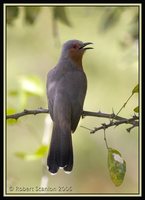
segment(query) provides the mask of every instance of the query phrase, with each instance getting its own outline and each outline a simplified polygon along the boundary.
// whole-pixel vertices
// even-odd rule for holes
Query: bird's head
[[[92,44],[94,43],[88,42],[83,43],[82,41],[76,40],[70,40],[66,42],[65,42],[62,49],[62,57],[65,58],[71,59],[73,61],[77,64],[80,65],[82,65],[82,58],[85,51],[89,49],[94,49],[91,47],[87,47],[87,45]]]

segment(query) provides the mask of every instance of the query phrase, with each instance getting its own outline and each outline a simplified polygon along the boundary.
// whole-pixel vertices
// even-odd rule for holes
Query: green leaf
[[[45,155],[48,151],[48,146],[44,145],[41,145],[34,153],[30,153],[20,152],[16,152],[15,154],[18,158],[29,161],[37,160],[45,156]]]
[[[116,149],[109,148],[108,151],[108,167],[110,174],[112,180],[115,185],[116,186],[120,186],[122,183],[123,182],[126,171],[126,163],[123,159],[119,151],[115,150]]]
[[[25,16],[25,20],[27,24],[33,24],[38,17],[38,16],[40,12],[41,7],[37,6],[26,6],[25,8],[24,6]]]
[[[48,150],[48,146],[44,145],[40,146],[36,151],[35,154],[40,155],[44,155]]]
[[[42,96],[44,93],[43,86],[41,81],[37,76],[33,76],[33,75],[31,76],[21,77],[20,82],[22,90],[24,91],[29,95],[33,95]]]
[[[13,21],[18,17],[19,13],[19,7],[17,6],[6,6],[6,20],[9,25],[13,25]]]
[[[20,90],[18,97],[19,99],[18,104],[19,110],[20,110],[26,107],[27,105],[28,97],[26,92],[22,90]]]
[[[61,7],[57,6],[58,7],[54,7],[53,12],[54,19],[57,20],[61,21],[61,22],[70,27],[71,27],[71,24],[68,18],[68,16],[66,12],[66,8],[65,7]]]
[[[111,7],[113,8],[109,7],[109,9],[107,6],[105,10],[104,8],[104,17],[101,24],[100,29],[101,27],[101,31],[106,31],[110,28],[117,24],[117,23],[119,20],[121,16],[122,12],[124,12],[124,9],[120,7]]]
[[[8,95],[13,96],[17,96],[19,94],[18,90],[10,90],[8,93]]]
[[[139,107],[138,105],[135,109],[134,107],[134,111],[137,113],[139,113]]]
[[[8,108],[6,113],[7,115],[11,115],[15,113],[16,113],[16,109],[12,108]],[[7,123],[10,125],[12,125],[18,122],[17,121],[16,119],[7,119]]]
[[[139,91],[139,84],[137,84],[132,91],[132,96],[134,93],[138,93]]]
[[[10,115],[16,113],[16,109],[12,108],[8,108],[7,111],[7,115]]]

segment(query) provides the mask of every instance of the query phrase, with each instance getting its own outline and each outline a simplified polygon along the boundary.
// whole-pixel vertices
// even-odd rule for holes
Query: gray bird
[[[82,114],[83,109],[83,105],[86,93],[87,87],[87,79],[83,69],[82,63],[82,59],[84,52],[88,49],[92,49],[92,47],[85,47],[88,45],[93,43],[90,42],[84,43],[78,40],[70,40],[65,42],[63,46],[61,55],[57,65],[51,70],[49,72],[47,76],[47,92],[48,104],[50,115],[53,121],[53,128],[50,147],[48,156],[47,160],[48,170],[53,174],[57,173],[59,168],[63,168],[65,172],[71,172],[73,167],[73,154],[72,139],[71,135],[76,129],[79,121]]]

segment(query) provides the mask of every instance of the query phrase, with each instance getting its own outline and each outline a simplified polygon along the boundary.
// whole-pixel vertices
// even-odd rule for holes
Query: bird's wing
[[[87,80],[85,75],[83,71],[78,70],[74,70],[69,72],[60,80],[59,85],[62,90],[62,92],[69,100],[69,101],[71,108],[71,128],[72,132],[74,132],[78,124],[80,118],[82,114],[83,108],[84,99],[86,94],[87,86]]]
[[[48,104],[49,112],[52,119],[53,121],[53,106],[54,100],[55,90],[57,85],[56,74],[56,68],[53,68],[52,71],[51,69],[47,75],[47,81],[46,88],[47,92]]]
[[[86,94],[87,84],[87,80],[84,72],[79,70],[76,70],[68,71],[65,73],[63,73],[56,68],[55,70],[55,68],[48,73],[47,86],[47,94],[49,101],[49,109],[52,119],[54,118],[53,113],[54,99],[55,101],[56,96],[61,96],[61,104],[64,105],[64,112],[66,112],[65,107],[71,107],[71,128],[72,132],[74,132],[78,124],[80,117],[82,113],[84,100]],[[65,116],[68,113],[64,113]],[[62,110],[61,108],[61,112],[63,112]],[[64,104],[65,101],[65,106]]]

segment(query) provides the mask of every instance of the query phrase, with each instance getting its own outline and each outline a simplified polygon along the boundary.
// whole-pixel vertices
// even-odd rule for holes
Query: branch
[[[8,115],[7,114],[6,119],[16,119],[16,120],[21,117],[27,115],[34,115],[42,113],[49,113],[49,110],[47,109],[41,108],[37,108],[39,109],[31,110],[24,109],[24,111],[19,113]]]
[[[99,112],[101,111],[97,112],[85,111],[83,111],[82,117],[84,118],[86,116],[98,117],[103,118],[107,118],[111,119],[120,120],[127,119],[125,118],[124,118],[114,114],[115,113],[110,114]]]
[[[126,123],[127,124],[132,124],[132,127],[127,130],[129,131],[133,128],[137,126],[139,126],[139,122],[135,120],[139,120],[139,117],[135,116],[131,117],[133,118],[128,119],[124,118],[114,114],[114,113],[111,114],[103,113],[99,111],[100,112],[83,111],[82,115],[83,119],[85,116],[98,117],[111,119],[116,120],[118,120],[114,122],[112,121],[111,120],[109,124],[102,124],[102,126],[101,126],[97,128],[97,127],[92,130],[91,129],[91,133],[93,133],[97,131],[98,130],[105,129],[112,126],[118,126],[118,125]],[[38,114],[47,113],[48,115],[49,111],[48,109],[41,108],[37,108],[39,109],[31,110],[25,109],[24,111],[19,113],[8,115],[7,114],[6,119],[14,119],[16,120],[21,117],[27,115],[34,115]]]
[[[132,124],[134,125],[127,129],[128,133],[129,131],[130,133],[131,129],[137,126],[139,126],[139,122],[134,120],[138,120],[140,118],[136,116],[132,116],[134,117],[128,119],[124,119],[117,121],[113,122],[115,121],[109,121],[111,122],[107,124],[103,123],[102,126],[98,127],[95,127],[92,131],[91,129],[90,133],[94,133],[99,130],[103,129],[104,130],[108,128],[113,126],[117,126],[123,124]]]

